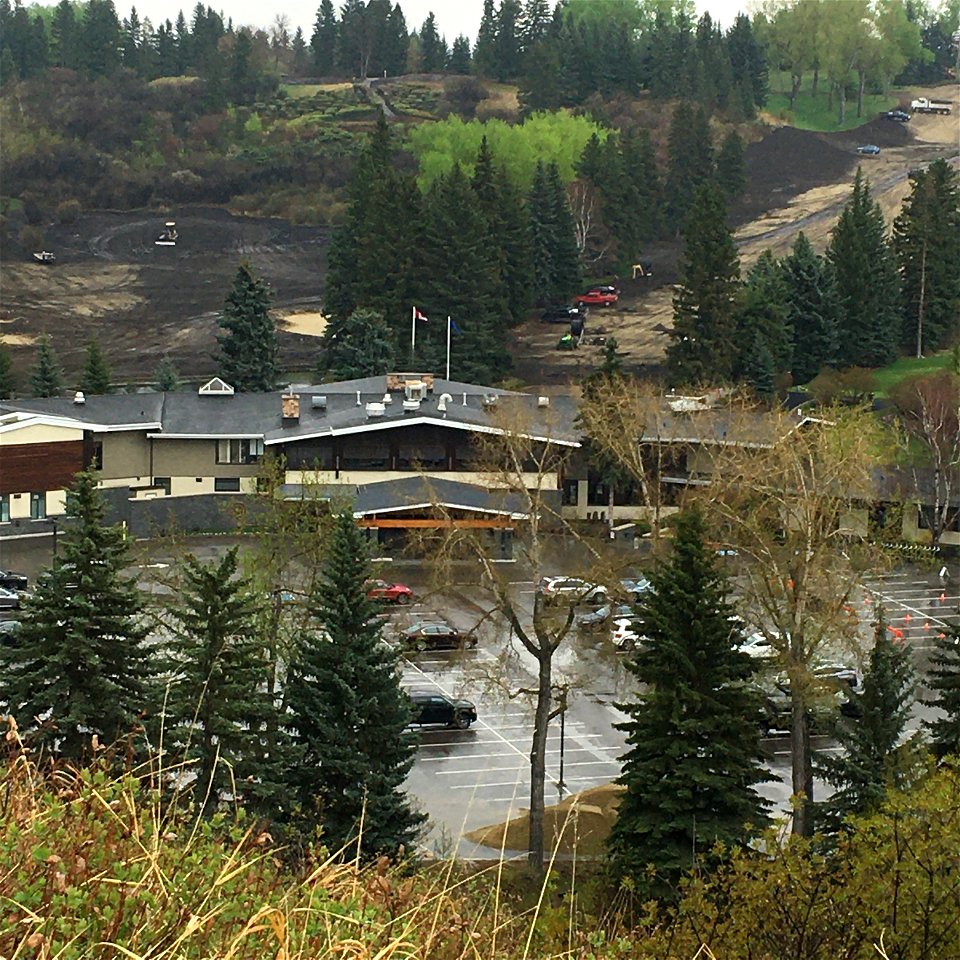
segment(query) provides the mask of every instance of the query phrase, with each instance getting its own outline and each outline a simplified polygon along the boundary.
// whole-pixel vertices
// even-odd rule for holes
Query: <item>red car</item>
[[[611,306],[619,301],[619,292],[615,287],[606,285],[592,288],[585,293],[580,295],[577,300],[577,306]]]
[[[409,604],[413,598],[413,591],[406,585],[399,583],[391,583],[378,579],[367,582],[367,597],[374,600],[401,605]]]

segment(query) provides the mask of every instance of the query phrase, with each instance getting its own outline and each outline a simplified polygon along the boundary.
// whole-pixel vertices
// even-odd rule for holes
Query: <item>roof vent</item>
[[[412,401],[420,401],[424,399],[426,392],[426,384],[421,380],[407,380],[404,385],[406,399]]]
[[[453,397],[448,393],[443,393],[440,397],[438,403],[438,410],[441,412],[445,412],[447,408],[447,404],[453,402]]]
[[[361,391],[357,389],[356,394],[356,406],[360,406],[362,405],[361,400]]]
[[[235,392],[234,387],[229,384],[220,377],[214,377],[206,383],[201,386],[198,391],[199,396],[208,395],[231,396]]]
[[[81,405],[85,404],[86,400],[83,391],[76,391],[73,401],[74,405]]]
[[[365,409],[368,418],[383,417],[385,413],[385,405],[381,402],[367,402]]]
[[[495,405],[497,403],[498,399],[497,395],[493,394],[485,394],[482,399],[483,406],[487,407]]]
[[[538,408],[545,408],[549,407],[550,401],[549,396],[538,396],[538,403],[537,401]]]
[[[467,406],[467,393],[463,391],[463,399],[462,404],[463,406]]]
[[[382,402],[385,406],[386,405],[392,404],[392,400],[393,400],[392,396],[389,392],[385,392]]]
[[[402,404],[404,413],[418,411],[420,407],[420,399],[405,399]]]
[[[327,408],[327,399],[326,395],[313,395],[311,398],[311,408],[325,411]]]

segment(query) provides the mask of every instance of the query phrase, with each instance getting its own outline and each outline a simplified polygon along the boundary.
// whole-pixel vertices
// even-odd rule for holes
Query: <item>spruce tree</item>
[[[218,322],[224,333],[217,338],[220,346],[219,375],[239,392],[268,392],[275,389],[277,377],[277,356],[278,348],[275,324],[269,312],[269,288],[263,280],[254,277],[249,263],[243,262],[238,269],[232,289],[226,299],[222,315]]]
[[[276,708],[262,688],[267,669],[266,655],[256,635],[257,600],[248,581],[238,576],[237,548],[233,547],[217,563],[203,564],[190,554],[183,561],[183,580],[175,605],[169,609],[172,636],[165,668],[168,678],[164,715],[164,745],[171,761],[184,764],[184,772],[197,774],[190,786],[196,805],[211,814],[225,793],[243,801],[248,810],[264,815],[274,814],[281,795],[280,745],[271,739],[279,725]]]
[[[552,228],[552,266],[553,288],[558,300],[568,297],[579,287],[581,280],[580,263],[573,216],[569,203],[565,187],[560,175],[557,163],[552,161],[546,168],[546,187],[550,205],[549,215]]]
[[[667,206],[671,226],[679,233],[685,227],[690,209],[694,205],[699,189],[713,174],[713,155],[709,127],[703,109],[695,111],[689,103],[681,102],[675,109],[671,120],[668,144],[668,164],[665,193],[668,200]]]
[[[741,375],[743,380],[758,397],[764,400],[770,400],[776,395],[776,375],[777,371],[773,357],[766,341],[760,333],[755,331],[747,349],[743,352],[741,362]]]
[[[179,377],[175,366],[170,358],[165,357],[161,360],[156,372],[157,388],[163,392],[171,392],[176,391],[179,386]]]
[[[746,379],[756,390],[758,378],[765,379],[768,372],[771,376],[790,370],[792,356],[792,334],[787,324],[787,288],[780,265],[768,249],[757,259],[741,289],[737,312],[737,340],[739,348],[735,372]],[[746,373],[747,357],[753,371],[752,376]]]
[[[887,239],[882,211],[871,196],[868,183],[858,167],[852,195],[832,232],[827,257],[834,269],[841,306],[839,330],[839,362],[845,366],[883,366],[895,357],[901,322],[898,274],[895,261]]]
[[[733,130],[725,137],[717,157],[716,172],[717,180],[727,199],[732,200],[742,195],[746,190],[747,182],[743,143],[737,132]]]
[[[335,8],[331,0],[321,0],[310,42],[311,52],[314,70],[321,76],[331,74],[334,69],[339,27]]]
[[[840,303],[833,270],[828,261],[816,254],[805,234],[801,231],[790,253],[781,263],[786,289],[786,323],[793,336],[792,356],[792,375],[794,384],[805,384],[814,378],[823,367],[834,365],[838,355],[838,328]]]
[[[465,75],[470,74],[472,61],[470,43],[469,38],[461,34],[455,38],[447,64],[447,71],[454,74]]]
[[[34,397],[54,397],[63,392],[62,373],[54,350],[47,335],[42,335],[38,342],[35,366],[31,376],[31,385]]]
[[[331,854],[367,858],[411,849],[425,818],[412,809],[402,787],[414,759],[415,741],[407,731],[412,711],[399,684],[396,653],[382,642],[378,607],[367,596],[365,582],[371,574],[362,534],[349,513],[340,513],[335,520],[329,554],[310,600],[310,611],[316,626],[304,636],[287,685],[287,703],[294,742],[301,752],[301,763],[292,773],[300,805],[301,826],[308,833],[315,824],[321,826],[323,842]]]
[[[94,338],[87,343],[85,366],[80,384],[80,388],[84,393],[92,395],[100,395],[112,392],[111,378],[109,366],[97,339]]]
[[[728,381],[733,375],[737,347],[735,338],[739,281],[739,262],[733,238],[726,224],[726,211],[721,191],[712,181],[699,188],[684,231],[685,246],[679,288],[674,298],[674,327],[671,333],[672,342],[666,351],[672,382],[676,385],[689,385],[711,381]]]
[[[642,697],[619,707],[630,719],[617,727],[626,732],[628,748],[619,780],[625,790],[607,845],[614,877],[631,880],[643,897],[674,898],[679,879],[691,868],[709,862],[714,844],[743,845],[766,822],[765,804],[754,787],[767,778],[760,743],[760,696],[750,682],[756,665],[738,646],[743,637],[729,600],[730,588],[718,570],[713,552],[706,546],[704,521],[696,509],[679,515],[671,557],[659,562],[649,575],[653,588],[639,605],[646,640],[626,666],[644,690]]]
[[[321,377],[329,375],[338,381],[386,374],[395,364],[395,350],[391,333],[385,321],[383,314],[373,310],[360,308],[356,310],[345,320],[332,319],[324,332],[321,349],[322,359],[316,370]]]
[[[0,344],[0,400],[11,399],[15,393],[16,383],[12,368],[12,361],[9,351],[4,344]]]
[[[934,754],[939,758],[951,755],[960,755],[960,625],[938,635],[931,658],[928,685],[936,696],[925,703],[942,711],[944,716],[925,721],[925,727],[929,733]]]
[[[494,6],[494,0],[484,0],[482,13],[473,54],[473,62],[476,73],[483,77],[491,77],[495,75],[497,64],[497,52],[496,48],[497,32],[497,19]]]
[[[437,29],[435,15],[430,11],[420,30],[421,71],[427,73],[433,73],[441,71],[445,68],[448,54],[445,43],[441,39]]]
[[[66,511],[71,520],[58,539],[59,552],[51,568],[41,573],[33,596],[24,602],[22,626],[16,647],[3,648],[0,675],[0,698],[18,722],[26,744],[78,761],[91,750],[91,737],[96,735],[103,747],[131,734],[138,735],[156,703],[153,666],[145,641],[147,630],[135,581],[121,574],[131,559],[122,528],[105,524],[105,506],[94,473],[79,473],[67,494]]]
[[[901,340],[919,357],[948,343],[957,332],[960,307],[960,192],[957,172],[942,158],[925,168],[910,172],[912,189],[894,223],[893,240],[901,277],[904,314]]]
[[[838,719],[834,733],[840,749],[837,754],[819,754],[813,766],[827,782],[836,788],[832,797],[820,806],[821,826],[827,832],[837,831],[850,815],[874,812],[880,805],[888,788],[902,787],[908,782],[912,765],[913,743],[903,740],[914,697],[915,679],[908,648],[896,642],[886,623],[881,609],[874,631],[874,642],[863,681],[862,692],[850,691],[850,700],[858,716]]]

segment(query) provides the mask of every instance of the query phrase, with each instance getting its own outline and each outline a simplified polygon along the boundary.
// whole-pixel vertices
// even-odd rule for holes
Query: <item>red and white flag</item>
[[[425,322],[429,322],[429,318],[421,312],[418,308],[414,306],[413,311],[414,321],[419,320]]]

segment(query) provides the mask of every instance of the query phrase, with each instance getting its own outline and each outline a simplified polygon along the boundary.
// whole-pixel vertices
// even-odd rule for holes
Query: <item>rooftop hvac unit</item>
[[[549,407],[550,401],[549,396],[538,396],[538,408],[545,408]]]
[[[311,408],[321,410],[327,410],[327,399],[326,395],[313,395],[311,398]]]
[[[366,414],[368,418],[383,417],[385,413],[385,405],[381,402],[366,402]]]
[[[77,391],[72,402],[76,405],[81,405],[85,404],[85,397],[83,391]]]
[[[419,410],[420,406],[420,400],[416,399],[405,399],[403,402],[403,408],[404,412],[413,412]]]

